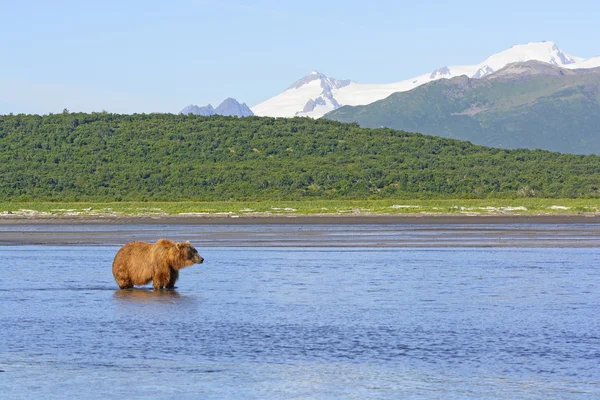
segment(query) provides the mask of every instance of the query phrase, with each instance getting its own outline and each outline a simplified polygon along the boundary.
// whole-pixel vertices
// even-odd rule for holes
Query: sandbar
[[[136,240],[151,242],[164,238],[179,241],[188,240],[197,247],[313,247],[346,248],[499,247],[568,247],[572,248],[600,247],[600,217],[593,215],[421,215],[410,214],[390,215],[329,215],[297,215],[209,216],[205,215],[113,216],[3,216],[0,220],[0,245],[117,246]]]

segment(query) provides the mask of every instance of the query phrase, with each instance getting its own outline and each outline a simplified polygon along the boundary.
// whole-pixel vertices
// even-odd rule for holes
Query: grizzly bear
[[[121,289],[131,288],[135,285],[144,285],[152,281],[154,290],[166,288],[172,290],[179,275],[179,270],[194,264],[200,264],[204,261],[195,248],[188,242],[178,243],[165,239],[160,239],[154,244],[142,242],[135,242],[129,243],[120,248],[115,257],[112,268],[114,279]]]

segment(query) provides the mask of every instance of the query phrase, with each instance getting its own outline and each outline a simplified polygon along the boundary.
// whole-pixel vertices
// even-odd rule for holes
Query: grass
[[[555,199],[521,198],[519,199],[476,199],[408,200],[319,200],[297,201],[232,201],[210,202],[118,202],[96,203],[83,202],[71,203],[47,202],[0,202],[0,215],[98,215],[173,215],[191,213],[218,215],[224,213],[239,215],[262,213],[281,215],[348,214],[485,214],[512,214],[516,215],[600,213],[600,199]]]

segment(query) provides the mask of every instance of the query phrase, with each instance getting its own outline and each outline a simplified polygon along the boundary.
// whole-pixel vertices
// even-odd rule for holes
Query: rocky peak
[[[208,116],[215,114],[215,111],[211,104],[206,105],[208,106],[201,107],[192,104],[186,107],[180,111],[180,114],[184,114],[186,115],[191,114],[195,115]]]
[[[430,75],[430,79],[433,79],[447,77],[451,75],[451,73],[450,69],[446,66],[445,67],[439,68],[433,71]]]
[[[215,114],[227,116],[232,116],[243,117],[255,115],[245,103],[240,104],[237,100],[232,98],[226,98],[215,110]]]
[[[242,117],[255,115],[245,103],[240,104],[237,100],[231,98],[226,98],[215,110],[210,104],[206,106],[202,107],[195,105],[189,105],[179,112],[186,115],[190,114],[205,116],[217,115],[232,116]]]
[[[549,63],[533,60],[511,63],[492,74],[485,77],[485,79],[511,79],[516,78],[520,80],[527,79],[528,77],[541,75],[550,76],[557,76],[572,75],[576,72]]]

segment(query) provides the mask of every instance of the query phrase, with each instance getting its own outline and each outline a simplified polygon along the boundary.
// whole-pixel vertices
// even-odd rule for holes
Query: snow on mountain
[[[448,79],[462,75],[466,75],[471,78],[479,79],[500,69],[511,63],[533,60],[540,61],[558,66],[572,69],[581,68],[591,68],[600,66],[600,57],[585,59],[564,53],[552,42],[534,42],[515,46],[491,56],[479,64],[460,66],[446,66],[414,78],[390,84],[361,84],[348,80],[337,80],[315,71],[292,84],[288,89],[272,98],[252,107],[254,114],[260,116],[286,117],[303,116],[318,118],[331,111],[345,105],[365,105],[384,98],[396,92],[407,91],[426,83],[439,79]]]
[[[341,106],[335,98],[333,92],[349,86],[352,82],[348,80],[337,80],[326,76],[317,71],[313,71],[308,75],[295,82],[285,91],[271,99],[252,108],[254,115],[280,117],[292,117],[296,115],[319,117],[330,111],[340,107]]]
[[[592,57],[594,58],[585,59],[574,64],[571,64],[564,66],[570,69],[588,69],[593,68],[600,67],[600,57]]]

